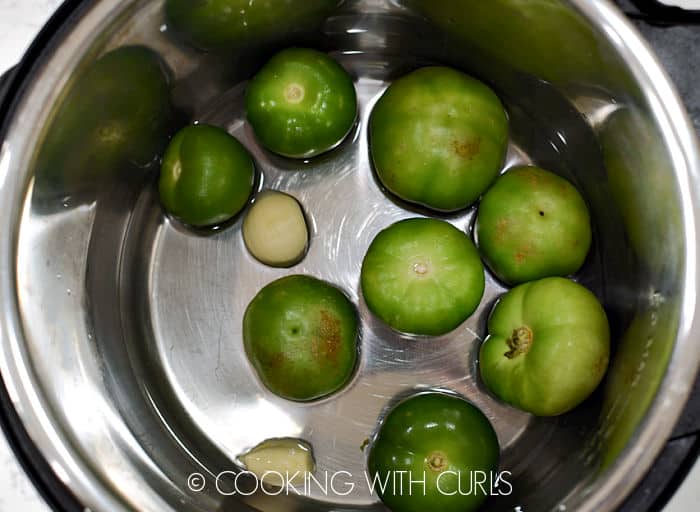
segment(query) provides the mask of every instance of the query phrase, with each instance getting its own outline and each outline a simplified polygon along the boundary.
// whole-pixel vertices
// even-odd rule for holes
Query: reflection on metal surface
[[[502,468],[513,472],[514,496],[492,501],[490,508],[611,510],[647,467],[675,421],[700,358],[700,348],[688,334],[698,327],[694,307],[698,154],[693,133],[662,73],[626,23],[603,0],[514,0],[434,2],[375,0],[347,0],[323,22],[322,31],[284,37],[279,46],[307,43],[333,52],[355,78],[362,115],[352,136],[330,154],[302,164],[271,155],[259,147],[242,116],[244,84],[270,49],[252,48],[223,58],[183,47],[163,25],[162,2],[101,0],[80,17],[62,48],[40,67],[11,125],[0,158],[0,199],[9,209],[0,231],[0,301],[3,305],[0,368],[31,436],[77,494],[93,510],[333,510],[379,509],[363,481],[364,455],[360,448],[390,405],[412,391],[438,385],[467,395],[493,421],[503,449]],[[596,243],[578,279],[603,298],[617,336],[627,331],[606,388],[574,412],[559,418],[533,418],[500,403],[486,393],[477,377],[476,359],[487,313],[504,288],[489,276],[481,308],[454,332],[434,340],[400,336],[373,318],[362,301],[357,279],[363,254],[375,234],[396,220],[428,213],[385,195],[372,172],[365,129],[372,105],[389,81],[429,61],[454,65],[491,83],[508,106],[512,140],[505,167],[532,162],[566,176],[580,188],[591,207]],[[86,136],[66,135],[72,163],[62,169],[79,173],[80,179],[45,181],[53,166],[30,167],[36,154],[55,154],[49,112],[61,112],[62,86],[104,49],[137,42],[156,49],[173,72],[174,101],[197,119],[226,127],[252,150],[263,177],[261,186],[292,192],[305,206],[312,236],[307,257],[292,269],[272,269],[259,264],[245,251],[238,222],[212,233],[191,232],[162,215],[152,174],[124,175],[131,166],[116,165],[105,182],[95,181],[81,158],[95,150],[90,137],[101,133],[113,141],[115,132],[91,127]],[[272,279],[291,273],[308,273],[337,284],[357,303],[362,321],[362,362],[353,383],[336,395],[312,404],[290,403],[271,395],[258,381],[245,358],[240,333],[242,312],[256,292]],[[299,437],[312,443],[320,471],[349,471],[357,490],[349,496],[326,496],[316,492],[311,500],[261,495],[224,497],[215,490],[215,476],[223,470],[238,471],[234,457],[269,437]],[[637,389],[649,411],[637,414],[608,414],[629,407]],[[461,229],[470,231],[473,209],[444,217]],[[649,289],[665,298],[652,331]],[[628,340],[652,334],[654,358]],[[199,472],[208,484],[201,492],[189,491],[186,478]],[[625,376],[645,362],[632,392]],[[598,476],[600,456],[608,453],[606,474]],[[607,449],[599,441],[606,431],[614,434]]]
[[[194,2],[190,0],[166,0],[164,6],[166,26],[184,41],[200,49],[227,53],[239,51],[245,48],[266,45],[286,39],[292,34],[301,34],[315,29],[343,0],[216,0],[205,2]]]
[[[600,129],[600,139],[612,195],[621,212],[627,236],[633,249],[645,272],[653,273],[649,280],[657,283],[682,265],[683,245],[682,229],[682,212],[674,206],[674,198],[678,195],[677,184],[668,179],[669,173],[668,157],[658,130],[639,111],[623,108],[613,113]],[[667,283],[674,288],[677,283]]]
[[[621,339],[606,384],[600,440],[603,457],[603,468],[612,464],[633,434],[636,427],[647,411],[661,382],[673,347],[667,340],[672,339],[677,331],[678,305],[667,301],[657,292],[649,299],[648,310],[638,313]]]
[[[453,47],[451,51],[468,61],[470,65],[488,74],[490,66],[507,67],[531,74],[560,86],[584,83],[606,85],[613,80],[624,79],[624,74],[609,74],[610,66],[615,64],[614,55],[604,51],[599,42],[600,35],[581,15],[559,0],[493,0],[486,2],[467,0],[453,0],[446,2],[428,2],[420,0],[406,0],[406,4],[416,9],[446,34]],[[475,52],[464,52],[464,46],[473,48]]]
[[[127,46],[109,52],[92,64],[75,80],[50,125],[37,157],[35,176],[35,195],[46,200],[37,202],[37,206],[50,205],[57,196],[70,196],[77,202],[91,202],[105,188],[136,180],[149,166],[153,167],[165,145],[176,121],[176,115],[170,100],[170,89],[168,71],[157,54],[143,46]],[[118,80],[114,77],[129,77]]]

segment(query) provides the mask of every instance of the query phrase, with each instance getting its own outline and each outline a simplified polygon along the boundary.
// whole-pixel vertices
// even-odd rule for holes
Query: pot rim
[[[700,236],[700,145],[694,126],[675,86],[650,45],[617,7],[607,0],[569,0],[588,21],[599,20],[600,28],[625,61],[635,79],[639,82],[643,96],[653,114],[673,163],[681,197],[685,248],[680,312],[675,344],[663,378],[644,417],[613,464],[599,475],[588,493],[570,504],[582,512],[613,510],[622,503],[649,470],[667,441],[690,395],[700,367],[700,347],[695,334],[700,328],[700,316],[697,311],[697,291],[700,287],[700,275],[698,267],[698,243]]]

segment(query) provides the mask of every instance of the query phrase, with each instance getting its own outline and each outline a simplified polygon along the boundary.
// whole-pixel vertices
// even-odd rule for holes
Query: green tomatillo
[[[563,178],[537,167],[515,167],[500,177],[482,198],[477,216],[476,229],[479,248],[487,264],[498,277],[508,284],[515,284],[551,276],[564,276],[574,273],[582,266],[590,248],[592,237],[590,218],[585,201],[574,186]]]
[[[357,101],[353,81],[346,71],[334,60],[326,54],[312,49],[292,48],[281,51],[272,57],[250,82],[246,95],[247,117],[261,143],[272,152],[292,158],[309,158],[325,152],[337,146],[347,135],[353,126],[357,113]]]
[[[264,287],[249,304],[243,319],[243,335],[246,354],[265,386],[274,393],[284,398],[297,401],[308,401],[324,397],[340,389],[352,378],[358,357],[358,322],[356,310],[350,301],[340,290],[318,279],[301,275],[291,275],[277,280]]]
[[[378,101],[372,113],[369,126],[371,156],[379,179],[386,188],[401,199],[440,211],[453,211],[465,208],[475,202],[497,176],[501,168],[508,146],[508,122],[505,110],[496,94],[483,83],[460,72],[446,67],[426,67],[413,72],[394,82]]]
[[[222,128],[200,124],[185,127],[173,138],[163,158],[159,186],[160,199],[166,210],[186,224],[198,227],[212,226],[226,221],[241,211],[252,194],[255,177],[255,171],[253,159],[243,145]]]
[[[362,292],[369,309],[377,316],[396,330],[406,333],[424,335],[442,335],[454,329],[471,315],[478,306],[484,290],[485,282],[484,269],[475,246],[467,235],[445,221],[423,218],[415,218],[398,222],[379,233],[372,242],[363,261],[361,273]]]
[[[496,481],[499,456],[499,443],[495,432],[486,416],[477,408],[458,396],[435,392],[417,394],[398,404],[385,418],[371,447],[368,458],[368,468],[375,490],[386,505],[394,512],[424,512],[433,510],[443,512],[469,512],[477,509],[489,493],[489,484],[477,485],[477,481]]]
[[[561,277],[552,277],[520,285],[507,292],[496,305],[488,321],[488,335],[480,350],[479,363],[481,376],[488,389],[504,401],[518,408],[539,416],[554,416],[562,414],[576,407],[592,393],[601,381],[607,369],[610,353],[609,328],[605,312],[593,293],[577,283]]]

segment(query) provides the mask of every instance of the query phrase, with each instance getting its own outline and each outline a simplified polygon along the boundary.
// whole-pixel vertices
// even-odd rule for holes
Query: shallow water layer
[[[381,188],[369,160],[367,126],[372,107],[393,78],[416,63],[362,52],[336,52],[335,56],[355,79],[359,105],[358,122],[346,141],[328,154],[303,162],[280,158],[261,148],[245,119],[243,101],[245,82],[237,85],[202,109],[195,120],[222,126],[244,143],[254,156],[260,176],[260,188],[280,190],[295,196],[304,207],[311,233],[311,244],[304,260],[290,269],[269,268],[255,260],[245,249],[238,221],[211,232],[194,232],[163,215],[153,188],[143,192],[131,221],[122,272],[128,278],[126,299],[131,301],[134,294],[143,298],[142,322],[128,323],[135,349],[146,358],[140,362],[160,377],[146,386],[166,404],[162,420],[181,424],[180,442],[194,452],[206,445],[219,453],[217,458],[206,457],[212,475],[236,467],[236,457],[267,438],[298,437],[312,444],[319,476],[344,472],[344,480],[354,491],[346,496],[313,486],[307,491],[312,499],[348,505],[370,505],[378,501],[370,492],[365,473],[366,443],[390,405],[417,390],[432,388],[448,389],[462,394],[479,407],[494,424],[503,453],[501,469],[513,471],[517,478],[529,464],[518,441],[525,437],[530,455],[551,442],[557,420],[538,419],[505,405],[489,395],[478,378],[477,357],[489,310],[506,288],[487,272],[485,294],[477,311],[455,331],[433,339],[400,335],[373,317],[362,300],[359,285],[361,261],[375,234],[398,220],[430,214],[392,197]],[[242,316],[249,302],[266,283],[288,274],[308,274],[338,285],[357,305],[361,321],[361,358],[354,378],[346,388],[325,400],[306,404],[290,402],[275,396],[263,387],[245,356],[242,339]],[[516,122],[503,169],[533,162],[526,148],[520,147]],[[470,234],[475,207],[458,213],[439,216]],[[168,418],[175,410],[184,411],[187,420]]]

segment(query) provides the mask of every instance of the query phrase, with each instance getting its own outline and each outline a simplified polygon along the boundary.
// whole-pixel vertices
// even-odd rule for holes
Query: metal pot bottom
[[[225,127],[253,153],[261,176],[261,187],[285,191],[298,198],[304,208],[312,235],[306,259],[290,269],[274,269],[257,262],[244,248],[240,219],[222,229],[206,233],[194,231],[163,215],[154,184],[145,188],[138,199],[126,233],[120,271],[121,296],[120,307],[125,340],[135,373],[143,379],[140,384],[175,443],[200,462],[210,492],[216,493],[216,476],[225,471],[240,471],[235,457],[267,438],[302,437],[313,446],[319,479],[342,473],[343,486],[328,491],[316,485],[307,490],[308,497],[322,506],[371,506],[379,501],[369,490],[363,448],[390,404],[420,389],[439,388],[457,391],[478,406],[494,424],[502,450],[501,469],[511,471],[515,492],[538,475],[552,477],[552,472],[571,470],[556,449],[580,441],[582,433],[596,428],[595,400],[565,418],[539,419],[503,404],[488,394],[478,377],[477,356],[490,308],[505,289],[488,271],[485,295],[477,311],[455,331],[437,339],[398,335],[370,314],[360,295],[359,276],[362,259],[374,235],[397,220],[429,214],[392,198],[381,188],[369,161],[367,126],[372,106],[394,77],[417,63],[379,55],[346,53],[334,54],[356,79],[359,104],[358,125],[342,145],[326,155],[303,163],[277,157],[261,149],[243,115],[244,82],[215,100],[196,120]],[[361,323],[361,361],[352,382],[343,390],[322,401],[305,404],[280,399],[262,387],[244,353],[242,338],[242,316],[250,300],[266,283],[287,274],[309,274],[339,286],[357,304]],[[565,151],[560,141],[530,137],[538,121],[528,118],[523,108],[506,100],[513,127],[505,168],[534,162],[530,154]],[[599,292],[602,278],[595,249],[580,277]],[[476,207],[444,218],[470,234]],[[171,465],[155,447],[149,453],[156,464]],[[134,398],[127,396],[121,407],[130,408]]]

